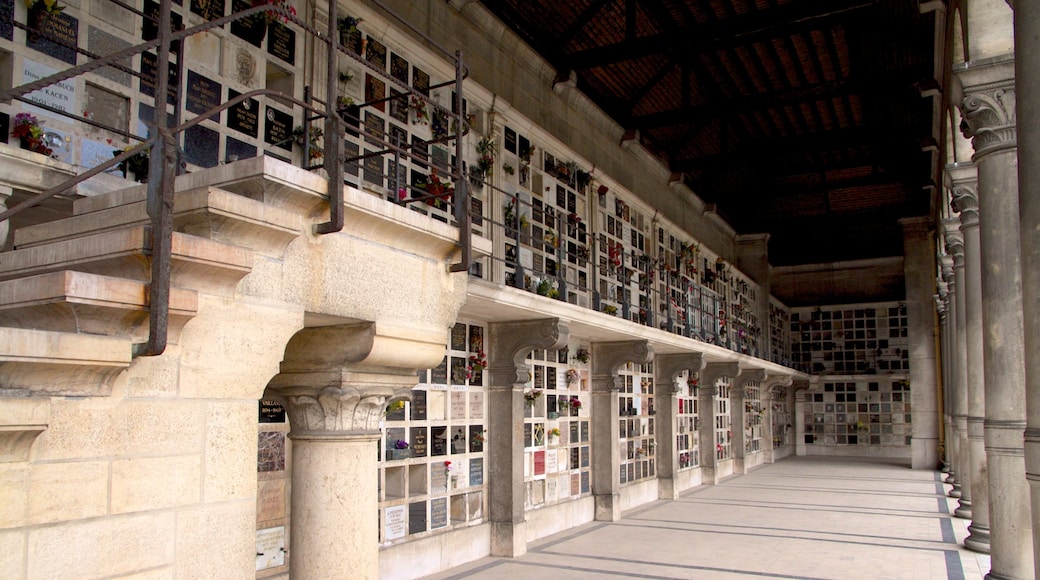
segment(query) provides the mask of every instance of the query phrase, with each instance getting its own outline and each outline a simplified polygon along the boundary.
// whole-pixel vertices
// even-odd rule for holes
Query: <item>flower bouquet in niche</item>
[[[391,448],[387,450],[387,460],[398,460],[412,457],[413,453],[408,442],[400,439],[396,439]]]
[[[36,117],[28,113],[20,113],[14,116],[11,132],[11,136],[18,138],[22,149],[49,156],[53,153],[52,149],[48,147],[44,138],[44,131],[42,126]]]
[[[52,20],[58,18],[64,8],[57,0],[25,0],[27,11],[27,25],[28,29],[27,33],[30,41],[34,41],[38,39],[41,32],[44,36],[53,36],[49,29]]]

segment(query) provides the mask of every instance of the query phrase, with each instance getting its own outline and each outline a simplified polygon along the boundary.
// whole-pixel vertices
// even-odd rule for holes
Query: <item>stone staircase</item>
[[[137,185],[74,201],[71,216],[14,230],[14,249],[0,254],[0,396],[19,397],[38,395],[105,396],[111,393],[113,379],[133,362],[133,345],[148,340],[151,229],[146,210],[146,187]],[[182,327],[198,313],[199,293],[232,296],[239,281],[251,272],[256,256],[277,256],[314,221],[324,201],[325,181],[320,177],[263,156],[178,178],[176,184],[169,320],[169,343],[176,344]]]

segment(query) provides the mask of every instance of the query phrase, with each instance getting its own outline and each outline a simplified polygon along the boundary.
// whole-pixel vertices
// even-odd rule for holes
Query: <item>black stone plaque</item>
[[[429,74],[417,67],[413,67],[413,74],[412,87],[417,91],[424,95],[429,96],[430,79]]]
[[[412,143],[412,153],[418,165],[425,168],[426,166],[422,162],[428,160],[429,150],[429,144],[419,137],[413,134],[411,137]]]
[[[390,59],[390,75],[397,80],[406,85],[408,84],[409,80],[409,62],[399,55],[392,52]]]
[[[448,432],[446,426],[435,426],[431,428],[431,438],[430,442],[431,456],[440,456],[447,455],[448,451]]]
[[[529,447],[533,445],[533,426],[529,423],[525,423],[523,431],[523,439],[525,447]]]
[[[30,11],[28,17],[28,24],[30,28],[34,28],[40,32],[27,32],[26,46],[55,58],[71,65],[76,65],[76,53],[74,49],[78,44],[78,20],[70,15],[63,12],[46,16],[37,16],[42,11]]]
[[[466,351],[467,329],[465,323],[457,323],[451,328],[450,337],[450,346],[451,350],[462,351]]]
[[[266,109],[264,134],[265,142],[279,148],[287,151],[291,151],[292,145],[292,116],[289,114],[268,105]]]
[[[469,326],[469,350],[475,353],[483,350],[483,336],[484,338],[483,328],[478,326]]]
[[[579,465],[580,461],[580,452],[579,448],[575,447],[570,449],[569,454],[569,469],[577,469]]]
[[[385,128],[386,120],[370,111],[366,111],[365,116],[365,127],[366,131],[370,136],[366,135],[366,142],[381,148],[383,147],[381,142],[385,137]]]
[[[469,486],[483,486],[483,458],[475,458],[469,460],[469,473],[470,479]]]
[[[226,137],[225,161],[229,163],[239,160],[252,158],[257,156],[257,147],[251,144],[237,140],[231,137]]]
[[[139,120],[147,126],[152,126],[154,123],[154,107],[139,102],[138,115]],[[167,113],[167,126],[173,127],[175,123],[175,116],[171,113]]]
[[[268,53],[290,64],[295,64],[295,49],[296,33],[288,27],[278,22],[274,22],[269,25],[268,32]]]
[[[386,95],[386,85],[384,81],[366,72],[365,83],[365,101],[369,102],[383,99]],[[381,111],[385,111],[385,100],[371,105],[375,108]]]
[[[469,425],[469,452],[478,453],[483,451],[484,441],[484,434],[482,425]]]
[[[251,98],[243,102],[228,109],[227,118],[227,126],[251,137],[256,138],[258,134],[260,105],[258,100]],[[240,96],[239,92],[229,88],[228,93],[228,99],[230,100]]]
[[[590,463],[590,446],[582,446],[581,449],[581,467],[588,467]]]
[[[588,493],[590,490],[590,485],[589,472],[584,470],[581,474],[581,493]]]
[[[573,443],[580,441],[579,432],[579,423],[575,421],[569,424],[569,441]]]
[[[140,92],[151,97],[155,98],[155,85],[157,70],[157,56],[152,53],[146,52],[141,54],[141,74],[139,86]],[[168,80],[167,103],[172,104],[176,103],[179,84],[176,66],[171,65],[168,69]]]
[[[409,534],[414,534],[426,531],[426,502],[409,503]]]
[[[200,125],[189,127],[184,133],[184,159],[189,163],[208,168],[217,166],[219,161],[219,148],[220,136],[218,132]]]
[[[212,20],[224,16],[225,8],[225,0],[191,0],[190,5],[191,12],[199,15],[206,20]]]
[[[383,171],[384,169],[382,156],[369,156],[364,161],[364,177],[365,181],[369,182],[379,187],[383,187],[384,183],[384,176]],[[366,150],[366,154],[373,152]]]
[[[413,390],[410,410],[411,420],[421,421],[427,419],[427,393],[423,390]]]
[[[507,125],[504,129],[504,149],[509,152],[516,153],[517,135],[515,131],[510,128]]]
[[[428,442],[427,427],[412,427],[410,430],[411,444],[411,448],[415,457],[425,457],[428,452]]]
[[[544,366],[540,365],[534,365],[533,370],[533,389],[540,389],[544,388]]]
[[[187,81],[185,107],[189,112],[201,114],[219,105],[222,101],[222,84],[192,70],[188,70],[186,75]],[[211,120],[219,123],[219,115]]]
[[[400,406],[386,413],[386,421],[405,421],[405,410],[404,406]]]
[[[391,88],[390,91],[391,100],[389,102],[389,112],[391,117],[402,123],[407,123],[409,114],[408,101],[408,96]]]
[[[158,37],[158,21],[160,14],[160,4],[152,0],[145,0],[143,7],[143,11],[145,15],[142,19],[142,40],[152,40]],[[178,31],[183,29],[183,16],[175,11],[171,11],[171,26],[174,31]],[[178,40],[171,43],[171,51],[175,54],[180,54],[181,41]]]
[[[264,15],[260,14],[234,21],[230,25],[230,30],[232,34],[247,41],[255,46],[260,47],[267,32],[267,23]],[[232,12],[240,12],[253,6],[251,0],[232,0]]]
[[[452,357],[451,362],[451,374],[452,384],[461,385],[465,385],[467,377],[467,364],[468,362],[466,358]]]
[[[431,500],[430,505],[430,529],[436,529],[448,526],[448,498],[436,498]]]
[[[581,442],[589,442],[589,421],[581,421]]]
[[[14,20],[14,0],[0,0],[0,37],[9,40],[13,40],[13,27],[12,23]]]
[[[261,399],[259,402],[259,423],[284,423],[286,417],[284,408],[275,401]]]
[[[531,154],[531,145],[528,139],[521,135],[518,141],[518,154],[520,157],[524,157]]]
[[[408,134],[406,130],[398,126],[391,123],[389,127],[389,142],[397,147],[406,148],[408,144]],[[402,180],[403,182],[408,176],[402,171]],[[392,175],[394,172],[387,172]]]
[[[387,51],[386,46],[368,35],[365,55],[367,60],[378,69],[386,71]]]
[[[356,179],[360,171],[360,165],[357,158],[360,153],[360,149],[358,145],[350,141],[344,141],[344,155],[348,161],[344,165],[344,178],[351,177]],[[422,370],[417,373],[420,375],[419,382],[426,382],[426,371]]]
[[[447,357],[445,357],[438,366],[432,369],[431,375],[431,382],[435,384],[439,384],[443,385],[447,384]]]

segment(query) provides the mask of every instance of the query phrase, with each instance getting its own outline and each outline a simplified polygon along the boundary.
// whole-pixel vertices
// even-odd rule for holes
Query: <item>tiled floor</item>
[[[532,544],[528,554],[518,559],[486,558],[430,578],[444,579],[507,578],[511,580],[562,578],[728,579],[737,578],[858,579],[957,579],[980,580],[990,568],[988,558],[962,548],[968,522],[951,516],[957,500],[948,499],[940,473],[865,460],[805,457],[788,459],[730,479],[717,486],[705,486],[692,490],[675,501],[659,501],[629,512],[618,523],[593,522]]]

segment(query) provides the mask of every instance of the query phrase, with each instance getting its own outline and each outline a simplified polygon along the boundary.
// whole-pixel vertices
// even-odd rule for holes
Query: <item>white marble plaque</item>
[[[471,391],[469,397],[469,409],[470,419],[483,419],[484,393],[479,391]]]
[[[466,419],[466,392],[451,392],[451,419],[454,421],[461,421]]]
[[[75,81],[71,80],[65,80],[32,92],[25,96],[33,101],[62,111],[80,113],[80,111],[74,111],[76,98]],[[33,82],[58,72],[58,70],[24,58],[22,84]],[[30,106],[28,108],[35,114],[48,114],[44,111]]]
[[[545,469],[547,473],[554,473],[558,471],[558,456],[556,450],[549,450],[546,454],[546,458]]]
[[[427,404],[428,408],[428,419],[432,421],[446,420],[446,392],[442,391],[429,391]]]
[[[520,262],[523,267],[527,269],[533,269],[533,254],[530,249],[520,248],[519,252],[519,256]]]
[[[256,572],[285,565],[285,530],[284,525],[272,528],[264,529],[256,531]]]
[[[395,506],[384,509],[385,529],[384,535],[386,540],[391,540],[401,538],[405,536],[407,527],[407,506]]]

